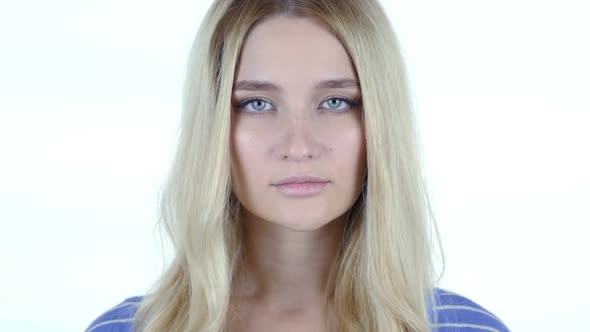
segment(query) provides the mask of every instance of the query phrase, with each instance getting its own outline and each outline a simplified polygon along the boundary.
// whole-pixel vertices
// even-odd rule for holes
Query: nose
[[[286,122],[279,130],[279,139],[275,147],[274,155],[280,160],[301,161],[317,159],[322,154],[323,148],[321,144],[318,140],[314,132],[312,121],[309,117],[297,116],[299,117],[287,119]]]

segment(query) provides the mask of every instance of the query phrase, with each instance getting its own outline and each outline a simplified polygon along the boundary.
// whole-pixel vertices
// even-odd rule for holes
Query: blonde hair
[[[232,191],[230,172],[230,102],[235,71],[242,45],[248,33],[257,22],[272,15],[315,18],[323,22],[344,45],[356,68],[362,92],[367,154],[367,172],[362,194],[350,210],[342,248],[329,276],[338,324],[338,331],[410,331],[429,332],[428,307],[435,284],[429,219],[435,229],[421,166],[417,131],[404,65],[396,37],[383,10],[376,0],[216,0],[204,17],[190,53],[185,84],[182,116],[175,158],[161,197],[160,224],[170,236],[174,249],[174,258],[152,292],[144,297],[135,319],[134,329],[146,332],[177,331],[222,332],[226,327],[232,289],[240,250],[238,213],[239,205]]]

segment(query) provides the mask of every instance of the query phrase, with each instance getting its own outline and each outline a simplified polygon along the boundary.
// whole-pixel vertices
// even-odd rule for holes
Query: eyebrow
[[[252,80],[243,80],[235,83],[233,87],[234,91],[240,90],[251,91],[281,91],[280,87],[273,83],[268,81]],[[348,88],[353,87],[360,88],[358,81],[354,79],[332,79],[318,82],[315,86],[316,89],[327,89]]]

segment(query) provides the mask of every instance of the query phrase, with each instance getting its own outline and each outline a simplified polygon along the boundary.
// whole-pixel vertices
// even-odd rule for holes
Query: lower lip
[[[329,182],[306,182],[304,183],[288,183],[279,185],[275,185],[276,188],[283,193],[289,196],[298,197],[305,197],[314,195],[321,192],[328,183]]]

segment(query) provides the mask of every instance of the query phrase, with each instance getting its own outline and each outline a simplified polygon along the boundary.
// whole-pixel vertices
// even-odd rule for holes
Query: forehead
[[[356,77],[354,67],[345,48],[337,38],[321,23],[311,18],[276,16],[265,19],[254,26],[247,36],[244,42],[237,71],[237,79],[256,79],[295,83],[306,79],[315,80],[330,78],[352,78]]]

